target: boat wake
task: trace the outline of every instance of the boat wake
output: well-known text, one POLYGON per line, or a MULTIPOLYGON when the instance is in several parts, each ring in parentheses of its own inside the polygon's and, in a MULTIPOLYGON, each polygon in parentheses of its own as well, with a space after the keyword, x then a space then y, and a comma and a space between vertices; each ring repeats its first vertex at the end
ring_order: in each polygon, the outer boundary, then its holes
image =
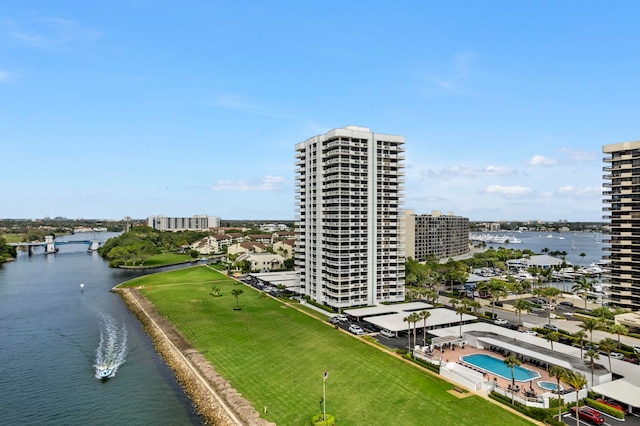
POLYGON ((108 316, 103 316, 100 327, 100 343, 96 350, 95 365, 95 377, 104 380, 114 377, 120 365, 125 362, 127 353, 127 333, 124 324, 119 328, 114 319, 108 316))

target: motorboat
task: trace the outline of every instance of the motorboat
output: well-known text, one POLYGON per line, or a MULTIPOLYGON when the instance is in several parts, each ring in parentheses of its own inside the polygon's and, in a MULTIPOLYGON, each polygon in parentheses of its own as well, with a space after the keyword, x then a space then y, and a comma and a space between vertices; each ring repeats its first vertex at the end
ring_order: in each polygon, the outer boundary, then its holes
POLYGON ((103 380, 105 380, 111 377, 114 371, 113 372, 114 369, 110 367, 105 367, 107 368, 98 368, 97 371, 97 377, 103 380))

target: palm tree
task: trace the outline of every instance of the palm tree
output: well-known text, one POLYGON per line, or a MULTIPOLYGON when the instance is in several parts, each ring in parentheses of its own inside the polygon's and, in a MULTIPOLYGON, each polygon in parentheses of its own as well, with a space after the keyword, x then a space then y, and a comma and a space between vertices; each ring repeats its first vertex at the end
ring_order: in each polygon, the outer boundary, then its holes
POLYGON ((599 342, 598 349, 606 353, 608 357, 609 365, 609 371, 612 371, 611 362, 611 352, 613 352, 616 347, 616 342, 612 339, 608 338, 604 338, 606 339, 603 339, 599 342))
POLYGON ((236 298, 236 307, 233 309, 238 310, 240 309, 239 304, 239 296, 245 292, 241 289, 236 289, 238 288, 231 290, 231 294, 236 298))
POLYGON ((580 422, 578 414, 580 408, 579 403, 579 399, 578 392, 587 384, 587 380, 585 376, 572 370, 568 370, 561 379, 562 381, 575 391, 576 395, 576 417, 577 425, 579 426, 580 422))
POLYGON ((426 322, 427 320, 431 315, 430 311, 424 310, 419 313, 420 318, 423 320, 423 346, 426 346, 426 322))
POLYGON ((502 280, 491 278, 489 281, 480 283, 478 286, 479 289, 487 291, 491 295, 492 303, 492 317, 495 318, 495 303, 500 300, 500 298, 506 296, 506 282, 502 280))
POLYGON ((474 313, 476 314, 478 313, 478 309, 480 309, 482 305, 476 300, 471 300, 466 303, 469 308, 473 309, 474 313))
POLYGON ((594 318, 587 318, 582 321, 584 322, 579 326, 579 327, 586 331, 590 332, 590 342, 592 342, 593 338, 592 334, 594 330, 598 328, 599 324, 598 320, 594 318))
POLYGON ((408 323, 409 324, 409 328, 407 333, 408 335, 408 348, 410 352, 411 350, 411 323, 412 319, 410 314, 409 316, 403 318, 403 321, 408 323))
POLYGON ((522 311, 528 311, 531 309, 532 303, 525 299, 518 299, 513 305, 518 315, 518 322, 520 326, 522 324, 521 315, 522 311))
POLYGON ((534 294, 545 298, 547 303, 548 319, 549 326, 551 323, 551 304, 555 298, 563 293, 557 288, 553 287, 545 287, 543 288, 539 288, 534 290, 534 294))
POLYGON ((549 341, 551 345, 551 349, 553 352, 553 342, 555 342, 559 341, 560 334, 557 332, 553 331, 546 334, 545 339, 549 341))
POLYGON ((521 365, 521 362, 515 356, 511 355, 507 357, 502 361, 511 369, 512 387, 511 391, 512 397, 512 405, 514 402, 514 392, 513 387, 515 386, 514 367, 517 366, 521 365))
POLYGON ((586 276, 582 275, 574 280, 574 284, 571 289, 574 293, 578 292, 582 292, 583 294, 585 306, 585 311, 587 308, 587 292, 593 290, 593 284, 596 282, 593 280, 588 280, 586 276))
POLYGON ((616 334, 618 339, 618 347, 619 349, 621 345, 620 336, 623 335, 627 335, 628 333, 628 328, 622 324, 615 323, 610 326, 608 331, 612 334, 616 334))
POLYGON ((417 323, 421 318, 419 313, 415 312, 409 315, 410 321, 413 325, 413 336, 414 346, 415 346, 417 341, 416 334, 416 329, 417 323))
POLYGON ((560 382, 565 376, 567 372, 564 368, 554 365, 548 369, 550 377, 556 378, 557 382, 557 387, 556 392, 558 400, 558 421, 561 417, 561 409, 562 405, 560 399, 559 393, 560 389, 560 382))
POLYGON ((461 332, 463 313, 464 315, 467 311, 466 300, 454 299, 452 299, 448 302, 451 303, 454 308, 456 312, 460 317, 459 327, 460 329, 459 334, 461 338, 462 336, 462 330, 461 332))
POLYGON ((594 381, 594 372, 595 360, 599 360, 600 359, 599 354, 595 351, 591 349, 585 353, 584 358, 589 360, 589 361, 591 368, 591 384, 593 387, 594 381))
POLYGON ((584 340, 585 339, 587 335, 586 335, 585 331, 580 330, 574 333, 574 337, 579 340, 578 341, 579 345, 580 345, 581 353, 580 357, 583 358, 583 354, 584 340))

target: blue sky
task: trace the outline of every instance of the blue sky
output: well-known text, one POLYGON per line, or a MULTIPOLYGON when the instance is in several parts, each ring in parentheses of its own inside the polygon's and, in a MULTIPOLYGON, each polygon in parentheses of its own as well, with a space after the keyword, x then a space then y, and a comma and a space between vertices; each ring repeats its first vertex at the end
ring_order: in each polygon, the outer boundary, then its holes
POLYGON ((158 214, 174 216, 217 215, 224 219, 294 219, 294 144, 333 128, 354 125, 406 137, 406 206, 421 214, 437 210, 480 220, 601 221, 602 211, 602 145, 640 139, 640 50, 639 3, 635 1, 456 1, 452 2, 390 1, 180 1, 115 0, 111 1, 39 1, 5 2, 0 12, 0 138, 2 149, 2 218, 34 218, 62 216, 72 218, 142 218, 158 214))

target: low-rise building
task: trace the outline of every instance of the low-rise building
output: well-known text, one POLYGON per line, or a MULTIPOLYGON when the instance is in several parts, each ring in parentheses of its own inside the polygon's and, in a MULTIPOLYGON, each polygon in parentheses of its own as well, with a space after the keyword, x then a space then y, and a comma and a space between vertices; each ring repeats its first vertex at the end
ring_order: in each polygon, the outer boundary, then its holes
POLYGON ((228 247, 227 252, 230 255, 234 255, 250 253, 261 253, 266 251, 266 246, 261 243, 253 241, 247 241, 233 244, 228 247))
POLYGON ((236 259, 236 263, 247 261, 250 262, 252 272, 256 271, 265 272, 284 269, 284 258, 278 254, 266 253, 244 253, 236 259))
POLYGON ((221 253, 224 251, 224 247, 231 245, 233 240, 230 236, 226 235, 219 235, 215 234, 204 238, 195 242, 191 245, 191 249, 197 250, 200 254, 206 254, 204 255, 221 253))
POLYGON ((273 244, 273 251, 278 254, 282 255, 283 259, 289 259, 293 258, 293 255, 295 243, 295 239, 284 240, 278 241, 273 244))

